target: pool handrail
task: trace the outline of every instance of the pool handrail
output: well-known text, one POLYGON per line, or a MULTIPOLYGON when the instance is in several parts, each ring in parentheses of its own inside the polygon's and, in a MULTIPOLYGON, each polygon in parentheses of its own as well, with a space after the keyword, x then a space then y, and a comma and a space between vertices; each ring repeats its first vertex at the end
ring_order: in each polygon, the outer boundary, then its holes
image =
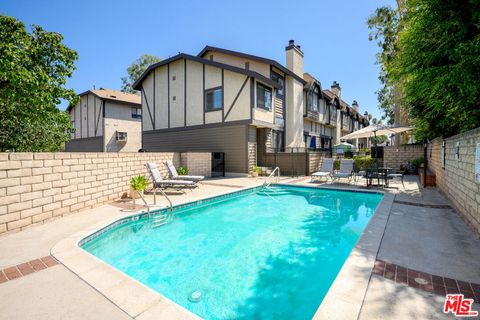
POLYGON ((263 182, 263 187, 267 187, 271 185, 272 182, 269 182, 269 179, 273 177, 276 171, 278 171, 277 180, 276 179, 277 184, 280 176, 280 168, 278 166, 274 168, 274 169, 266 179, 264 183, 263 182))

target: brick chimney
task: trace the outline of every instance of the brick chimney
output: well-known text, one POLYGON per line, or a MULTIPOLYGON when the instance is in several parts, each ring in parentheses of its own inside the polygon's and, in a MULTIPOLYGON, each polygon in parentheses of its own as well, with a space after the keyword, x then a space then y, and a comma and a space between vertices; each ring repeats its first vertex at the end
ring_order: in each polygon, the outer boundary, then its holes
MULTIPOLYGON (((303 87, 303 83, 297 79, 291 76, 287 76, 285 80, 286 104, 285 142, 287 147, 304 147, 303 128, 303 110, 304 106, 303 87)), ((299 45, 295 44, 294 40, 290 40, 286 49, 286 65, 289 70, 302 79, 303 79, 304 69, 304 55, 299 45)))
POLYGON ((333 84, 331 86, 331 91, 340 98, 341 98, 341 89, 340 85, 337 81, 333 81, 333 84))
POLYGON ((353 100, 352 105, 353 109, 357 111, 358 113, 359 111, 359 106, 357 101, 355 100, 353 100))
POLYGON ((301 49, 300 45, 296 45, 294 40, 289 40, 288 46, 285 48, 286 52, 286 64, 287 68, 293 72, 298 76, 303 78, 304 68, 304 54, 301 49))

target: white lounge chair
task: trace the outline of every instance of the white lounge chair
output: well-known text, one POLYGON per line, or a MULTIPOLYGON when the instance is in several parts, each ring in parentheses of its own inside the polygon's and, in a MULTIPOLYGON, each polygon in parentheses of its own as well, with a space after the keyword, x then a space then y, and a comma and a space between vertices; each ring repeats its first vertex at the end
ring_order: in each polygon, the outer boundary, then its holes
POLYGON ((176 189, 178 191, 188 187, 194 187, 197 185, 193 181, 181 180, 169 180, 163 179, 160 172, 157 167, 156 163, 147 163, 147 168, 151 176, 154 190, 157 188, 165 189, 170 188, 176 189))
POLYGON ((341 159, 340 162, 340 170, 334 172, 333 176, 335 179, 346 178, 350 180, 353 176, 354 173, 353 168, 353 159, 341 159))
POLYGON ((334 159, 330 158, 324 158, 322 162, 322 165, 320 171, 311 174, 311 182, 313 182, 317 179, 321 181, 323 177, 327 180, 332 177, 332 175, 334 167, 334 159))
POLYGON ((169 170, 171 179, 176 180, 183 180, 192 181, 196 183, 204 179, 205 178, 204 176, 196 175, 179 175, 172 161, 167 159, 166 163, 168 170, 169 170))

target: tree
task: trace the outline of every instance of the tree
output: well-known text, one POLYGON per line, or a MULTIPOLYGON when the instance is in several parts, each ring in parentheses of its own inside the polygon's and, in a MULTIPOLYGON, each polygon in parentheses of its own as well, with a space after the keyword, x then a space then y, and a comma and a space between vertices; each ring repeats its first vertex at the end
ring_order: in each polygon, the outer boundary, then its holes
POLYGON ((158 57, 153 55, 143 54, 130 65, 127 69, 128 76, 122 78, 123 85, 121 91, 125 92, 134 93, 136 92, 132 86, 135 81, 140 78, 140 77, 145 71, 149 66, 162 60, 158 57))
POLYGON ((72 89, 65 88, 67 78, 71 77, 72 73, 75 69, 74 63, 78 58, 78 54, 63 44, 63 37, 58 33, 45 31, 40 26, 31 25, 31 33, 27 31, 24 24, 12 17, 0 15, 0 151, 57 151, 62 149, 63 145, 69 138, 70 120, 68 114, 58 109, 57 106, 63 99, 75 104, 77 97, 72 89))
POLYGON ((415 126, 414 134, 419 141, 440 136, 449 136, 472 129, 480 125, 480 5, 479 0, 409 0, 402 3, 401 14, 394 36, 395 42, 392 58, 383 65, 389 82, 399 86, 402 91, 401 99, 403 105, 407 107, 409 116, 415 126))
POLYGON ((395 59, 395 55, 397 51, 397 45, 398 31, 400 27, 400 17, 397 10, 386 6, 376 9, 374 14, 367 19, 367 23, 370 30, 369 41, 376 41, 381 50, 376 56, 377 63, 380 67, 380 72, 379 79, 382 84, 382 88, 377 92, 379 107, 384 113, 383 118, 387 120, 388 124, 393 124, 394 120, 395 107, 399 105, 398 93, 399 89, 395 87, 395 83, 393 83, 389 74, 389 68, 393 59, 395 59))

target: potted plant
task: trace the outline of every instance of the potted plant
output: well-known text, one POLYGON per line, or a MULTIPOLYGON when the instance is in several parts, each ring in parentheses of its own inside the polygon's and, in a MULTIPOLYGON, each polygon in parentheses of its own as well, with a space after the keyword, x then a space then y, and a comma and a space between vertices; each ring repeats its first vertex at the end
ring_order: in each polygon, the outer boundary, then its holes
POLYGON ((133 207, 135 210, 135 199, 139 198, 141 194, 143 194, 144 190, 148 187, 148 183, 147 179, 143 176, 135 176, 131 178, 130 183, 130 196, 133 200, 133 207))
POLYGON ((187 167, 181 166, 177 168, 177 173, 180 175, 188 175, 189 173, 189 169, 187 167))
POLYGON ((424 167, 425 163, 425 161, 424 157, 420 157, 413 160, 412 159, 412 164, 414 167, 415 174, 418 174, 418 168, 420 168, 424 167))
POLYGON ((258 166, 254 165, 252 168, 252 172, 251 173, 252 177, 258 177, 261 172, 261 170, 258 166))

